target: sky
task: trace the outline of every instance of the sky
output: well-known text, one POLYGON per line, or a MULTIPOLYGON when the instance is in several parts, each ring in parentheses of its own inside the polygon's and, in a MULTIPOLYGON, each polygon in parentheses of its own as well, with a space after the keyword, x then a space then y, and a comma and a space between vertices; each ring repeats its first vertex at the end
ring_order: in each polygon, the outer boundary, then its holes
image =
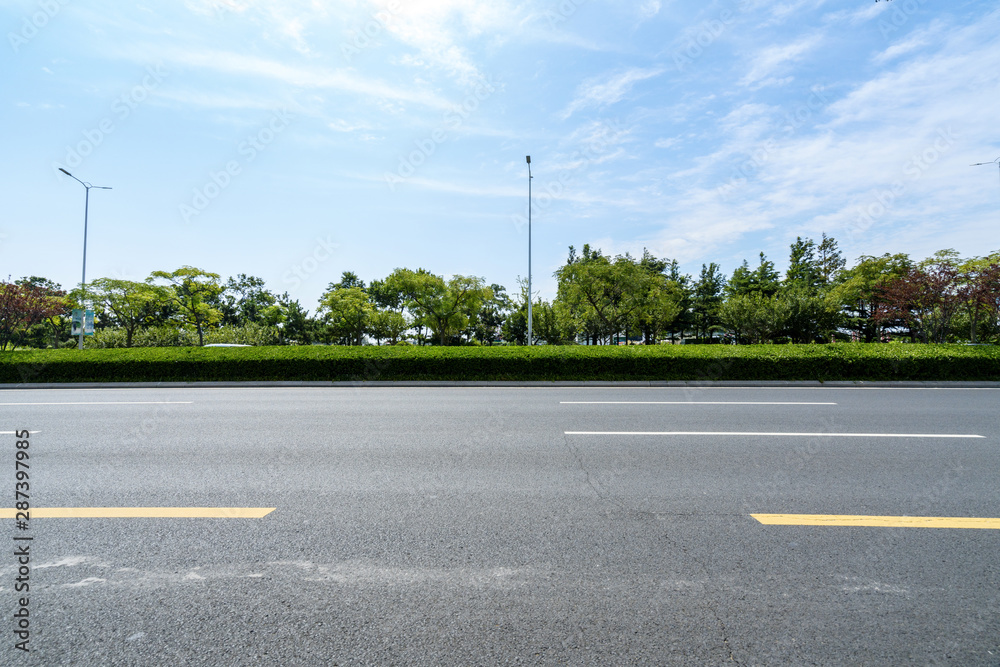
POLYGON ((40 275, 70 288, 81 281, 86 189, 59 169, 97 187, 89 191, 86 276, 143 280, 153 271, 195 266, 222 276, 255 275, 312 311, 327 285, 349 269, 368 283, 400 267, 479 277, 513 292, 528 273, 528 167, 524 156, 532 156, 531 272, 536 296, 551 300, 570 246, 677 259, 683 271, 697 276, 703 263, 717 262, 726 275, 763 251, 782 271, 795 238, 835 237, 850 265, 860 256, 903 252, 918 260, 949 247, 970 258, 1000 249, 1000 166, 970 166, 1000 157, 1000 9, 995 1, 929 0, 637 0, 377 0, 195 0, 135 3, 67 0, 0 0, 0 127, 5 128, 0 173, 0 278, 40 275))

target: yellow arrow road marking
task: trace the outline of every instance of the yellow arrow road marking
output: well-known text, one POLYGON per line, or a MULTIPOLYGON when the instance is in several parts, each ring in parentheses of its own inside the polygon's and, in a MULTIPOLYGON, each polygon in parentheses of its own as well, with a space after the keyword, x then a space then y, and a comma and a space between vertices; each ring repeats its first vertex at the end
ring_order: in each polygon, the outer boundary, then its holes
MULTIPOLYGON (((277 508, 247 507, 80 507, 58 508, 36 508, 32 507, 29 512, 30 518, 205 518, 262 518, 277 508)), ((17 510, 3 507, 0 511, 0 519, 15 519, 17 510)))
POLYGON ((1000 529, 1000 518, 944 517, 886 516, 854 515, 769 514, 751 514, 753 518, 765 525, 828 526, 906 527, 978 529, 1000 529))

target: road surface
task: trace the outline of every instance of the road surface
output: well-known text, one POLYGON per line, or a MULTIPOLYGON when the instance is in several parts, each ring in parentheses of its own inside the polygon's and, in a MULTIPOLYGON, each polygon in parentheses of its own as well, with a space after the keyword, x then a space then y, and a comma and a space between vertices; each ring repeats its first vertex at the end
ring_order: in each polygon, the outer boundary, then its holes
POLYGON ((1000 527, 899 527, 900 517, 1000 518, 1000 389, 535 387, 193 388, 160 389, 0 390, 0 491, 14 512, 17 430, 29 429, 31 519, 26 530, 5 518, 7 547, 0 550, 0 665, 406 665, 579 664, 776 665, 1000 665, 1000 527), (15 648, 20 601, 17 548, 30 544, 29 654, 15 648), (806 515, 838 518, 875 517, 874 525, 805 525, 806 515), (769 525, 767 515, 784 515, 793 525, 769 525), (186 516, 206 507, 217 516, 186 516))

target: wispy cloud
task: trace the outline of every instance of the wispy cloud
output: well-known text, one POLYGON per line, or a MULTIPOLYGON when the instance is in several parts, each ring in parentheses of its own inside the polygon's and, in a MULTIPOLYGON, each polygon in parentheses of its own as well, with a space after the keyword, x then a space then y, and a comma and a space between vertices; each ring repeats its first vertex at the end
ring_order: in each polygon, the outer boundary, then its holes
POLYGON ((882 65, 927 46, 938 40, 937 36, 945 27, 943 21, 937 20, 927 27, 916 30, 905 39, 890 46, 873 58, 875 64, 882 65))
POLYGON ((780 228, 782 235, 831 233, 840 236, 847 253, 875 252, 882 248, 918 248, 929 253, 934 245, 956 245, 981 232, 982 219, 967 214, 967 202, 983 195, 970 181, 968 157, 983 137, 995 136, 994 102, 1000 85, 1000 49, 993 38, 1000 23, 1000 11, 974 26, 948 31, 935 25, 898 44, 901 55, 938 29, 943 33, 927 41, 937 47, 930 55, 902 60, 893 68, 857 85, 821 111, 810 125, 792 136, 774 135, 757 173, 741 185, 734 198, 722 201, 709 185, 719 174, 713 167, 727 146, 738 146, 754 134, 747 129, 768 116, 768 108, 751 103, 733 110, 719 125, 726 135, 719 150, 694 161, 697 166, 672 173, 681 196, 669 199, 665 208, 670 217, 661 234, 642 240, 651 247, 670 249, 680 257, 698 247, 703 258, 735 244, 746 234, 780 228), (984 81, 983 72, 993 73, 984 81))
POLYGON ((890 9, 890 3, 886 2, 880 3, 871 3, 861 8, 853 9, 844 9, 828 13, 823 18, 827 23, 836 22, 846 22, 850 25, 855 26, 866 22, 874 18, 883 12, 890 9))
POLYGON ((771 17, 769 24, 780 24, 792 18, 799 16, 808 11, 817 9, 823 6, 828 0, 791 0, 779 2, 774 2, 770 0, 747 0, 744 4, 744 9, 756 9, 762 7, 766 8, 771 17))
POLYGON ((471 86, 486 77, 468 50, 466 43, 488 33, 494 34, 517 25, 519 8, 503 0, 486 3, 467 0, 376 0, 371 4, 389 17, 384 23, 386 30, 398 40, 416 49, 420 58, 411 58, 407 62, 443 71, 462 85, 471 86))
POLYGON ((311 55, 313 51, 306 37, 309 27, 329 15, 329 4, 343 4, 338 2, 328 3, 313 2, 309 0, 212 0, 185 0, 184 6, 192 12, 203 17, 221 19, 231 16, 237 16, 256 24, 266 38, 291 45, 293 49, 304 55, 311 55))
MULTIPOLYGON (((976 119, 993 114, 1000 77, 1000 50, 991 31, 1000 28, 1000 11, 974 26, 949 31, 937 40, 939 47, 935 52, 906 60, 862 83, 830 107, 833 117, 828 126, 842 132, 844 127, 852 123, 864 123, 868 128, 884 126, 890 135, 899 135, 898 127, 917 122, 923 125, 935 125, 948 121, 967 125, 976 119)), ((983 136, 995 135, 995 131, 986 131, 983 136)))
POLYGON ((328 123, 329 128, 337 132, 346 133, 350 133, 358 131, 371 129, 371 126, 363 123, 350 123, 343 119, 336 119, 328 123))
POLYGON ((661 4, 660 0, 645 0, 638 8, 639 21, 644 21, 654 17, 661 11, 661 4))
POLYGON ((174 67, 180 66, 204 69, 226 74, 265 79, 305 89, 331 89, 394 102, 406 102, 443 110, 451 109, 455 105, 431 92, 392 84, 346 69, 330 69, 318 67, 299 66, 268 58, 229 51, 170 47, 146 46, 116 49, 123 56, 139 62, 158 60, 174 67))
MULTIPOLYGON (((398 187, 402 190, 410 189, 415 190, 424 190, 480 197, 525 198, 525 192, 522 186, 489 185, 464 183, 453 179, 445 180, 414 176, 407 179, 398 187)), ((362 174, 350 174, 352 178, 363 181, 367 181, 384 185, 384 177, 380 175, 362 174)))
MULTIPOLYGON (((469 213, 507 225, 510 212, 526 209, 525 154, 532 154, 537 219, 560 257, 539 246, 538 266, 563 262, 566 245, 596 241, 608 252, 652 252, 695 264, 718 260, 726 269, 764 249, 780 265, 794 236, 836 235, 846 253, 919 252, 939 241, 969 254, 994 227, 999 196, 996 168, 967 166, 1000 155, 995 115, 1000 86, 1000 14, 992 4, 807 0, 637 0, 631 3, 544 0, 183 0, 179 3, 120 3, 111 11, 63 1, 59 17, 6 68, 16 97, 1 109, 8 127, 25 128, 7 141, 12 164, 30 164, 42 144, 54 159, 90 151, 95 155, 73 173, 116 185, 117 197, 142 190, 127 166, 135 155, 155 155, 163 165, 160 200, 132 200, 121 211, 148 205, 144 248, 152 265, 129 269, 140 276, 159 266, 202 262, 192 249, 248 228, 266 230, 276 210, 295 208, 291 236, 327 233, 331 192, 344 219, 373 220, 377 225, 341 226, 344 268, 377 277, 367 253, 400 266, 415 262, 449 273, 455 254, 431 235, 414 235, 393 251, 378 247, 409 225, 463 224, 469 213), (207 243, 158 242, 182 200, 233 151, 233 141, 260 132, 262 112, 284 107, 296 118, 295 128, 262 160, 242 163, 243 173, 212 207, 212 224, 197 227, 207 243), (153 95, 138 89, 148 64, 161 62, 170 75, 153 95), (385 174, 405 161, 422 164, 397 189, 387 193, 385 174), (872 223, 858 224, 858 210, 886 209, 872 223), (678 49, 695 64, 681 72, 673 64, 678 49), (104 140, 102 116, 115 121, 115 136, 104 140), (498 88, 487 96, 476 92, 483 78, 498 88)), ((231 273, 274 264, 275 246, 263 232, 245 256, 207 256, 206 267, 231 273)), ((39 217, 34 207, 60 201, 23 178, 30 205, 9 215, 14 220, 63 220, 57 209, 39 217)), ((11 272, 51 271, 56 279, 71 281, 53 252, 49 266, 10 265, 11 272)), ((4 257, 38 257, 7 235, 4 257)), ((126 233, 108 234, 107 257, 128 257, 131 249, 111 243, 126 233)), ((521 261, 488 278, 509 285, 521 261)), ((108 222, 128 231, 132 221, 107 209, 108 222)), ((37 0, 18 0, 22 13, 37 8, 37 0)), ((496 237, 483 235, 476 243, 487 248, 496 237)), ((265 278, 280 281, 284 265, 265 278)))
POLYGON ((805 54, 818 46, 822 40, 821 36, 817 34, 803 38, 785 45, 767 47, 756 54, 752 59, 749 71, 739 82, 741 86, 750 86, 771 80, 785 65, 798 60, 805 54))
POLYGON ((280 106, 297 107, 291 99, 278 96, 273 97, 255 96, 237 93, 230 93, 198 90, 190 89, 166 88, 157 92, 157 98, 178 103, 188 107, 192 106, 215 109, 245 109, 249 110, 264 109, 273 109, 280 106))
POLYGON ((560 115, 564 120, 577 111, 590 107, 604 107, 617 103, 630 93, 636 83, 658 76, 665 71, 661 68, 632 68, 607 77, 598 77, 589 79, 579 86, 575 97, 560 115))

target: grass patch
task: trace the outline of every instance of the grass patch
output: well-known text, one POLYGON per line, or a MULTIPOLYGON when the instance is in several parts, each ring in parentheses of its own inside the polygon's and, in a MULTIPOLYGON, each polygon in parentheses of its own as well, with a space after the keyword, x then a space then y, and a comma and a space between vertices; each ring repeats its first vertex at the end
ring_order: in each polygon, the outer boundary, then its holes
POLYGON ((747 380, 793 380, 1000 381, 1000 347, 952 345, 836 344, 832 345, 674 346, 621 346, 457 347, 380 346, 352 347, 326 346, 226 348, 155 348, 15 351, 0 354, 0 383, 67 382, 253 381, 258 380, 318 381, 469 380, 505 381, 670 380, 678 381, 747 380))

